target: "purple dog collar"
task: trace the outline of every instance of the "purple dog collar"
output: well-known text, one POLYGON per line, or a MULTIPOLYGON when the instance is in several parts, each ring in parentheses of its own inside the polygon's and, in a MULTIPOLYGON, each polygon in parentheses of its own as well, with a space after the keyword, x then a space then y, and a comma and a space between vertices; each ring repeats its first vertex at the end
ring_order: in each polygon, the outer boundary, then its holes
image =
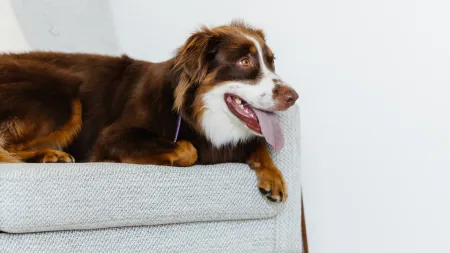
POLYGON ((174 142, 177 142, 178 137, 181 124, 181 114, 178 114, 177 125, 176 131, 174 139, 174 142))

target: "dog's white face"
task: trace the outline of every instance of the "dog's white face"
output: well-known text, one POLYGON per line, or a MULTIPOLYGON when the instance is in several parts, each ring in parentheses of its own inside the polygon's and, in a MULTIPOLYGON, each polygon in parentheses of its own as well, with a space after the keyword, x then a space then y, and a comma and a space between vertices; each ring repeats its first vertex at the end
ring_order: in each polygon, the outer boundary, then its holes
MULTIPOLYGON (((241 141, 245 141, 255 136, 264 136, 268 139, 278 137, 280 129, 277 129, 277 122, 273 112, 285 110, 293 105, 298 98, 298 94, 293 89, 283 82, 275 72, 273 53, 265 43, 262 32, 242 25, 233 25, 209 30, 208 39, 205 43, 207 52, 202 56, 204 68, 198 66, 198 71, 204 71, 204 77, 197 85, 196 94, 197 98, 193 104, 199 117, 201 128, 205 135, 214 146, 219 147, 226 145, 235 145, 241 141)), ((194 39, 189 43, 200 42, 201 38, 194 39)))

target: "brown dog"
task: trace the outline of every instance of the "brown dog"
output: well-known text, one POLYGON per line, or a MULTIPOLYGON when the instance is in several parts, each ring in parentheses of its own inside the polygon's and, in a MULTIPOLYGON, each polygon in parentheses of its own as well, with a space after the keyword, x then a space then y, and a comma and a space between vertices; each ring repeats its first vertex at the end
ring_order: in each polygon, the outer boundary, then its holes
POLYGON ((190 166, 194 164, 212 164, 226 162, 247 162, 258 175, 260 191, 271 201, 285 201, 287 193, 282 175, 271 159, 263 137, 278 150, 283 144, 281 129, 273 112, 287 109, 294 104, 298 97, 297 93, 283 82, 274 72, 274 55, 266 44, 263 32, 240 23, 210 29, 204 28, 192 35, 178 51, 175 57, 159 64, 130 59, 126 56, 119 57, 79 54, 32 52, 32 53, 0 55, 0 162, 74 162, 74 157, 79 161, 136 163, 178 166, 190 166))

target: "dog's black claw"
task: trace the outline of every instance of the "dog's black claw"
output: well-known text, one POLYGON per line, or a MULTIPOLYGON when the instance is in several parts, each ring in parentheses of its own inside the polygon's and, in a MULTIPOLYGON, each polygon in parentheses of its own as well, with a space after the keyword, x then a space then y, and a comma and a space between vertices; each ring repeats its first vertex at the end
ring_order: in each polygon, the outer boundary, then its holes
POLYGON ((270 193, 272 191, 268 191, 264 189, 259 187, 259 192, 260 190, 261 194, 266 195, 270 193))
POLYGON ((273 202, 278 202, 278 200, 270 196, 266 196, 268 200, 272 201, 273 202))

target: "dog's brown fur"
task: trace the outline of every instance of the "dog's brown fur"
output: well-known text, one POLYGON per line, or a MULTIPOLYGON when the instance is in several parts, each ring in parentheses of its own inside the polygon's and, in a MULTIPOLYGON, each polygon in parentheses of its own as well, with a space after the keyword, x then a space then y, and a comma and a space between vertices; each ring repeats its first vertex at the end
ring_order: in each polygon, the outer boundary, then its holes
MULTIPOLYGON (((190 166, 195 163, 208 164, 227 162, 248 162, 258 175, 260 189, 271 200, 285 200, 287 195, 282 175, 273 163, 262 138, 258 137, 233 145, 215 147, 204 135, 200 123, 203 111, 200 96, 212 89, 217 78, 223 78, 204 54, 214 45, 217 38, 230 37, 227 47, 236 48, 248 42, 240 34, 251 34, 264 44, 264 32, 239 24, 211 29, 205 28, 191 36, 179 50, 174 58, 160 63, 152 63, 132 59, 126 56, 114 57, 85 54, 38 52, 0 55, 0 162, 72 162, 74 157, 79 161, 99 161, 180 166, 190 166), (178 112, 183 116, 178 142, 173 142, 178 112)), ((268 49, 268 65, 273 69, 273 53, 268 49)))

